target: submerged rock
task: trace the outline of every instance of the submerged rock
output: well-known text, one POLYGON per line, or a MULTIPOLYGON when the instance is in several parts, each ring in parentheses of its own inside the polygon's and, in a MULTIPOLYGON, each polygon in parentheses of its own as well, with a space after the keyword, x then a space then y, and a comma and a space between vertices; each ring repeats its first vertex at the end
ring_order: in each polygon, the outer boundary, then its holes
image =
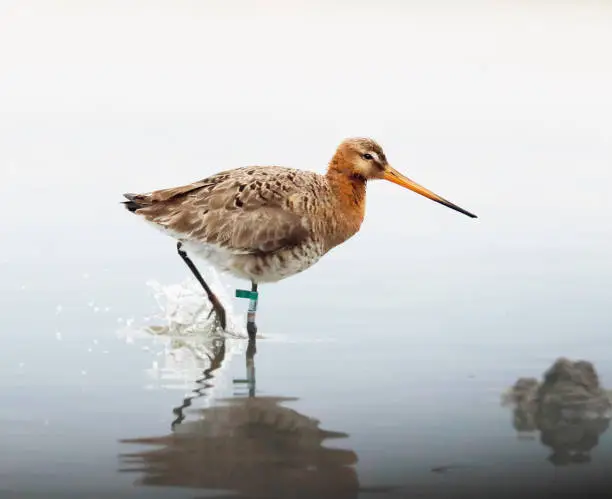
POLYGON ((504 394, 503 401, 505 405, 514 406, 513 427, 522 435, 540 431, 540 440, 542 444, 553 449, 549 459, 554 465, 560 465, 590 461, 590 451, 598 444, 599 436, 607 430, 612 412, 612 400, 611 393, 600 386, 599 377, 592 363, 583 360, 573 361, 566 358, 559 358, 544 374, 541 382, 534 378, 519 378, 511 388, 504 394))

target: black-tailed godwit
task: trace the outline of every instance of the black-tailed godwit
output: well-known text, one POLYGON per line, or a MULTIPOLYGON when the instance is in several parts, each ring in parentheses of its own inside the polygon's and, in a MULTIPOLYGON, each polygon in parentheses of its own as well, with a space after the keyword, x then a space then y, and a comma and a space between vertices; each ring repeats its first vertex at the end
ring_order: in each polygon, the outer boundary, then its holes
POLYGON ((366 185, 369 180, 382 179, 390 181, 473 218, 477 217, 406 177, 390 166, 380 145, 370 138, 349 138, 339 145, 324 174, 277 166, 248 166, 220 172, 202 180, 187 185, 140 194, 125 194, 127 209, 145 219, 177 240, 178 252, 205 290, 221 327, 226 328, 225 309, 200 274, 188 255, 204 258, 219 270, 251 282, 251 291, 245 291, 242 296, 250 298, 247 328, 250 337, 254 338, 257 330, 255 320, 259 283, 275 282, 306 270, 333 248, 346 241, 359 230, 364 218, 366 185))

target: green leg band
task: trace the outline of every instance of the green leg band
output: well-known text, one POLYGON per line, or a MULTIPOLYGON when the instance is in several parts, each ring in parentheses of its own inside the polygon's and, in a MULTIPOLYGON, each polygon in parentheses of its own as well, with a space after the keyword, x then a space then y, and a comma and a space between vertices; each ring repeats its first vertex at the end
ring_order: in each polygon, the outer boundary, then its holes
POLYGON ((236 297, 249 299, 249 306, 247 316, 247 324, 254 324, 256 315, 258 299, 257 285, 253 283, 251 291, 236 289, 236 297))
POLYGON ((250 300, 249 305, 247 316, 247 322, 255 323, 255 318, 257 307, 258 300, 257 301, 257 298, 250 300))

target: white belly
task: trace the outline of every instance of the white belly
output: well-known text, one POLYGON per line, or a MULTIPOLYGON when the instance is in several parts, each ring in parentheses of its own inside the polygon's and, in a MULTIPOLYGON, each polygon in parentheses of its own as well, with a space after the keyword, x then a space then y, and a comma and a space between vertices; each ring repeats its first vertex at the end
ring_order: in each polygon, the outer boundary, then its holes
POLYGON ((219 246, 186 239, 184 234, 172 230, 153 222, 147 221, 151 226, 182 243, 182 250, 186 252, 190 257, 194 257, 205 260, 214 266, 218 270, 222 272, 231 272, 229 264, 233 254, 219 246))
POLYGON ((234 254, 216 245, 209 244, 190 241, 184 241, 182 248, 185 251, 191 256, 204 260, 211 264, 219 271, 232 273, 232 261, 235 256, 234 254))
POLYGON ((322 245, 313 241, 293 250, 283 250, 276 253, 262 256, 244 253, 236 253, 217 245, 184 239, 183 235, 153 223, 157 229, 182 242, 182 249, 191 257, 205 260, 221 272, 226 272, 236 277, 260 283, 275 282, 304 271, 316 263, 324 254, 322 245))
POLYGON ((307 269, 316 263, 322 255, 315 244, 292 251, 286 250, 276 253, 264 255, 258 255, 234 253, 214 245, 204 244, 193 242, 185 242, 183 247, 189 254, 205 260, 222 272, 227 272, 236 277, 260 283, 275 282, 290 277, 307 269))

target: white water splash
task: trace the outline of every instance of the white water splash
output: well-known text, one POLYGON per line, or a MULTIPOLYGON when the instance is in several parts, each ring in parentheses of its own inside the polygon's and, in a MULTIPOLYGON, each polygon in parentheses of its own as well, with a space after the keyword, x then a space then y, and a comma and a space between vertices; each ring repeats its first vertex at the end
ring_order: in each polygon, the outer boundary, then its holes
MULTIPOLYGON (((214 325, 215 319, 214 314, 210 315, 212 308, 210 303, 198 282, 194 279, 188 279, 179 284, 165 286, 154 280, 147 281, 147 285, 153 289, 154 295, 170 333, 192 334, 190 333, 215 334, 214 325)), ((244 326, 238 326, 245 320, 233 316, 232 297, 228 296, 224 286, 216 278, 212 286, 215 290, 219 299, 226 309, 226 317, 227 323, 225 336, 246 337, 246 331, 244 326)))
POLYGON ((214 371, 215 385, 207 391, 207 399, 222 396, 231 396, 233 381, 227 372, 231 357, 237 354, 244 354, 247 335, 243 317, 234 316, 231 298, 217 278, 212 280, 212 284, 226 310, 227 325, 225 333, 215 326, 215 316, 210 314, 211 306, 199 283, 194 279, 188 279, 179 284, 164 285, 152 279, 146 283, 153 292, 154 298, 159 308, 159 312, 151 317, 143 317, 125 325, 118 331, 117 335, 130 344, 142 340, 155 347, 151 352, 151 366, 146 371, 152 382, 149 388, 181 389, 187 394, 194 388, 194 382, 202 377, 204 370, 209 368, 219 349, 220 344, 225 340, 225 357, 220 367, 214 371))

